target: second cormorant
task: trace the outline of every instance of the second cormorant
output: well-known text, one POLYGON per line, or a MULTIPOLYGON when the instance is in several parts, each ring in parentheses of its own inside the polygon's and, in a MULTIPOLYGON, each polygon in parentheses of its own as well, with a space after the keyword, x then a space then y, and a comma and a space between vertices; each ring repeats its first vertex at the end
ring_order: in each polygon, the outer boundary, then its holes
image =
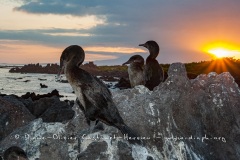
POLYGON ((144 60, 142 56, 138 55, 135 55, 131 57, 130 58, 127 62, 123 63, 123 65, 128 64, 130 64, 129 68, 128 66, 128 71, 130 83, 132 88, 138 85, 144 85, 145 83, 144 74, 143 70, 144 72, 144 60))
POLYGON ((162 82, 164 81, 164 72, 162 68, 156 59, 159 53, 159 49, 160 51, 158 44, 154 41, 150 40, 152 41, 147 41, 146 43, 138 45, 141 46, 142 46, 148 49, 150 53, 146 60, 146 63, 144 71, 145 81, 145 85, 149 90, 153 90, 153 88, 157 86, 162 82))

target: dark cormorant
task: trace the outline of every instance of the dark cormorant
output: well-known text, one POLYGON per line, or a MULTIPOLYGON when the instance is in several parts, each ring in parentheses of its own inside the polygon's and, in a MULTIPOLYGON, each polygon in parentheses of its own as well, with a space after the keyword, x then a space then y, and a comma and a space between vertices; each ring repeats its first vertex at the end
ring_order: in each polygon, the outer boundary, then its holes
POLYGON ((145 79, 145 86, 150 89, 148 90, 153 90, 153 88, 157 86, 162 82, 164 81, 164 72, 162 68, 156 59, 159 53, 159 49, 160 51, 158 44, 154 41, 148 41, 144 44, 140 44, 139 46, 142 46, 148 49, 150 53, 146 60, 146 63, 144 71, 145 79))
POLYGON ((128 66, 128 71, 130 83, 132 88, 138 85, 144 85, 145 83, 144 74, 143 70, 144 72, 144 60, 142 56, 138 55, 135 55, 131 57, 130 58, 127 62, 123 63, 123 65, 128 64, 130 64, 129 68, 128 66))
POLYGON ((4 160, 28 160, 26 153, 20 148, 16 146, 13 146, 9 148, 4 152, 4 160))
MULTIPOLYGON (((128 137, 138 137, 134 131, 126 125, 121 117, 117 108, 112 99, 111 93, 104 83, 100 80, 83 69, 79 68, 82 63, 83 63, 85 56, 84 50, 80 46, 76 45, 71 45, 65 49, 62 53, 60 60, 60 74, 63 67, 67 79, 70 84, 74 90, 77 97, 78 102, 77 102, 85 115, 87 122, 94 121, 100 121, 110 126, 113 126, 119 129, 124 135, 128 134, 128 137)), ((129 142, 134 143, 142 143, 138 140, 129 140, 129 142)))

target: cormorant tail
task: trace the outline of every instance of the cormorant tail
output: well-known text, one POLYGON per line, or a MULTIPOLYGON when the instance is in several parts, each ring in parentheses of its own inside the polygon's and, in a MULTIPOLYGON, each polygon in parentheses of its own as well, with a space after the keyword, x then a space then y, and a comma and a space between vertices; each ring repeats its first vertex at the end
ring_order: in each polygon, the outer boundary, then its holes
POLYGON ((134 132, 131 128, 124 124, 124 125, 115 126, 121 131, 121 132, 124 136, 124 139, 126 139, 132 144, 137 144, 142 145, 142 140, 141 142, 140 138, 137 133, 134 132))

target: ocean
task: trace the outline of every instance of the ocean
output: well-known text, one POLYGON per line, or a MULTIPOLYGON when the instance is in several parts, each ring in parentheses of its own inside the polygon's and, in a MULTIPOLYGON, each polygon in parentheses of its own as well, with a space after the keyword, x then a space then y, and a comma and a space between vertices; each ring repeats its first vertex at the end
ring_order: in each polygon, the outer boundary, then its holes
MULTIPOLYGON (((9 95, 13 94, 19 96, 26 94, 28 92, 33 92, 36 94, 44 94, 49 93, 56 88, 59 92, 59 94, 65 96, 60 99, 62 100, 66 100, 64 99, 71 100, 75 100, 76 98, 75 93, 74 95, 73 90, 69 83, 64 83, 56 82, 56 75, 54 74, 46 74, 28 73, 24 74, 18 73, 9 73, 9 68, 0 68, 0 94, 5 94, 9 95), (48 86, 48 88, 41 88, 40 83, 41 83, 48 86)), ((105 82, 103 83, 110 84, 108 83, 115 84, 112 82, 105 82)), ((66 79, 64 75, 62 75, 62 79, 66 79)), ((110 90, 114 90, 112 89, 110 88, 110 90)))

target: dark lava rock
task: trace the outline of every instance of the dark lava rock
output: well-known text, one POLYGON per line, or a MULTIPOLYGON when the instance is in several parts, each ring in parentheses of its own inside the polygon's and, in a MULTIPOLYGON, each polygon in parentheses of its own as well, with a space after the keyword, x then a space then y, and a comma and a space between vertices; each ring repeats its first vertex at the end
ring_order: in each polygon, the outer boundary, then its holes
POLYGON ((68 83, 68 80, 61 80, 58 82, 63 83, 68 83))
POLYGON ((40 95, 36 95, 33 91, 32 93, 28 92, 24 95, 23 95, 20 97, 26 99, 31 98, 33 101, 38 100, 42 98, 55 96, 60 97, 64 97, 61 95, 59 95, 59 91, 55 89, 56 90, 54 90, 50 93, 40 95))
POLYGON ((43 88, 48 88, 48 86, 44 84, 40 83, 40 87, 43 88))
POLYGON ((44 122, 64 122, 64 121, 72 119, 74 115, 74 111, 72 110, 72 106, 70 106, 67 102, 63 101, 60 101, 58 97, 54 96, 52 97, 48 97, 42 98, 33 102, 31 105, 27 106, 27 107, 32 114, 38 118, 42 118, 44 122))
POLYGON ((18 128, 27 124, 33 120, 35 118, 21 102, 15 103, 14 102, 18 101, 14 98, 16 97, 7 97, 9 98, 0 97, 0 140, 1 140, 17 128, 18 128))
POLYGON ((22 67, 11 68, 9 71, 11 73, 44 73, 53 74, 57 74, 59 69, 59 65, 55 64, 48 64, 44 67, 42 66, 38 63, 39 64, 31 64, 25 65, 22 67))
POLYGON ((118 81, 118 79, 111 76, 102 76, 98 78, 100 79, 107 82, 114 82, 118 81))
POLYGON ((30 80, 26 80, 22 82, 27 82, 25 83, 30 82, 30 80))
POLYGON ((74 117, 75 112, 72 110, 71 106, 69 106, 66 102, 58 101, 60 102, 56 102, 49 107, 40 117, 41 118, 42 118, 44 122, 64 122, 70 120, 74 117))
POLYGON ((82 160, 88 160, 93 159, 91 160, 100 159, 108 159, 108 155, 106 154, 107 148, 108 147, 107 143, 103 141, 104 142, 94 142, 89 145, 88 146, 85 151, 78 155, 78 158, 82 160))
POLYGON ((0 97, 3 97, 7 95, 5 94, 1 94, 0 92, 0 97))
POLYGON ((36 95, 33 91, 32 93, 28 92, 27 93, 21 96, 21 98, 28 99, 29 98, 34 99, 35 96, 36 98, 36 95))
POLYGON ((42 81, 46 81, 47 79, 38 78, 38 80, 42 81))
POLYGON ((115 85, 116 88, 123 89, 131 88, 130 81, 125 79, 126 78, 120 78, 119 82, 115 85))

